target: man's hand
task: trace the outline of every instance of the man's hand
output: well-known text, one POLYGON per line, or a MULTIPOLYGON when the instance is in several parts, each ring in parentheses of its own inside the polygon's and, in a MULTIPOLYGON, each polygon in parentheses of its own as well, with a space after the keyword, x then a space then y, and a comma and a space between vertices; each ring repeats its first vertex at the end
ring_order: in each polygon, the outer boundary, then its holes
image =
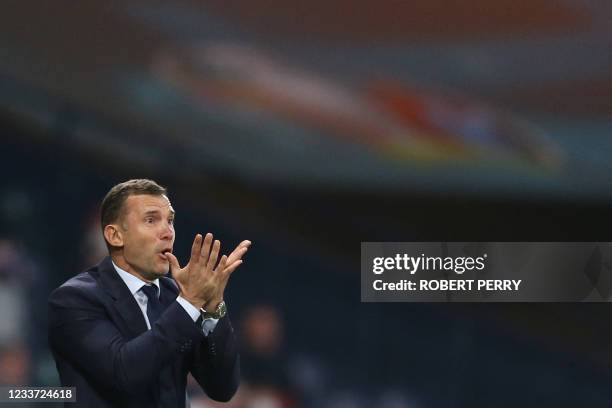
POLYGON ((212 233, 207 233, 204 240, 201 234, 197 234, 193 243, 189 263, 182 269, 176 257, 170 252, 164 253, 169 258, 171 274, 178 284, 183 297, 197 308, 203 308, 209 311, 214 311, 217 306, 223 299, 223 294, 230 275, 242 262, 242 258, 252 242, 245 240, 240 243, 229 256, 223 255, 217 264, 220 251, 220 241, 214 239, 212 233))

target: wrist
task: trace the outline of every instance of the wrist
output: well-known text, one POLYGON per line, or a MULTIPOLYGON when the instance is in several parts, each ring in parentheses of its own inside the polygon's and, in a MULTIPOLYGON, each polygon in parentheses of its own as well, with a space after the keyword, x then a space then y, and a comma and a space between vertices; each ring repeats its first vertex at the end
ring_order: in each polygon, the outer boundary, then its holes
POLYGON ((223 300, 221 299, 211 299, 213 300, 205 301, 200 307, 208 312, 213 312, 217 309, 219 305, 223 300))
POLYGON ((214 309, 210 308, 207 309, 201 308, 200 311, 204 319, 220 319, 225 316, 227 310, 224 300, 219 302, 210 302, 207 304, 212 306, 215 303, 217 303, 214 309))

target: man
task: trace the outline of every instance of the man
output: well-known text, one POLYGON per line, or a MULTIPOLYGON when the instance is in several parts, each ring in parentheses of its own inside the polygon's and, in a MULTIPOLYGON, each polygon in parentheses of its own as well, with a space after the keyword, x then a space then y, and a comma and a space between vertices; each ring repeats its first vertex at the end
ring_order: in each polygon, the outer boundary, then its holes
POLYGON ((189 262, 182 269, 172 251, 175 238, 174 221, 175 213, 163 187, 151 180, 137 179, 118 184, 109 191, 101 204, 101 226, 110 255, 96 266, 70 279, 51 294, 49 300, 49 340, 63 386, 76 386, 77 407, 182 407, 187 406, 186 389, 187 373, 191 373, 211 399, 229 401, 239 387, 239 360, 232 326, 227 315, 223 295, 229 276, 240 264, 251 242, 243 240, 232 253, 220 257, 220 242, 209 233, 204 239, 199 233, 194 239, 189 262), (173 279, 165 276, 170 268, 173 279))

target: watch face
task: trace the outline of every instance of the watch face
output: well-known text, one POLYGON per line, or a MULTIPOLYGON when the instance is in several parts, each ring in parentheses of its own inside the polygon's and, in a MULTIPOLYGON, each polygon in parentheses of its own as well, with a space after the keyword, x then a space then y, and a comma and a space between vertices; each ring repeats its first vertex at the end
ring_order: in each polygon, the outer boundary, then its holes
POLYGON ((216 318, 222 318, 226 313, 226 306, 224 301, 222 301, 217 307, 216 311, 215 312, 216 318))
POLYGON ((209 312, 202 308, 200 310, 202 314, 202 318, 204 319, 208 319, 212 318, 215 319, 219 319, 225 316, 227 310, 226 305, 224 301, 222 301, 217 307, 214 312, 209 312))

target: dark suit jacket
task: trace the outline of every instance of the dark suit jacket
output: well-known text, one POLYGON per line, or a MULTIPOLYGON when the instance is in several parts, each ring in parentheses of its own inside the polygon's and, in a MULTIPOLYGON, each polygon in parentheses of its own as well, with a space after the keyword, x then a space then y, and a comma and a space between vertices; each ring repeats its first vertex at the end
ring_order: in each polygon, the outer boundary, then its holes
POLYGON ((208 395, 214 400, 229 401, 239 386, 239 358, 232 326, 227 315, 219 321, 214 331, 207 337, 176 300, 178 289, 174 280, 165 277, 160 279, 160 300, 165 310, 149 331, 142 312, 133 296, 107 257, 98 265, 70 279, 52 293, 49 298, 49 340, 63 386, 76 386, 77 406, 88 407, 185 407, 186 375, 190 372, 208 395))

